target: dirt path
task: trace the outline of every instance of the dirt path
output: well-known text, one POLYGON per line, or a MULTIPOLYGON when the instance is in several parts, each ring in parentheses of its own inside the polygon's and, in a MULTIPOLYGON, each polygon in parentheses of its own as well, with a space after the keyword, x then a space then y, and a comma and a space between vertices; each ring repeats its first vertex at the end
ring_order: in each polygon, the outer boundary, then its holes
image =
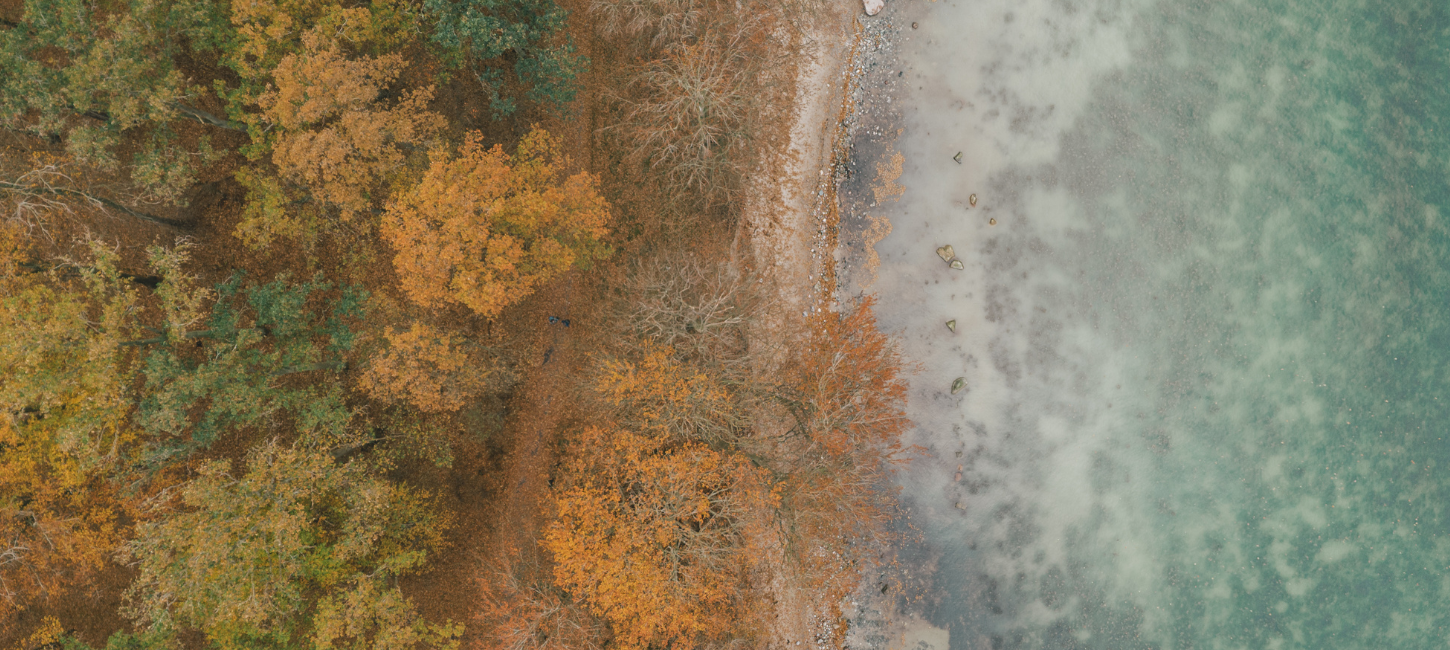
POLYGON ((540 335, 528 345, 538 351, 530 367, 521 370, 522 381, 509 401, 510 412, 501 431, 485 441, 463 441, 456 447, 454 467, 434 473, 431 479, 420 483, 443 498, 443 506, 455 515, 455 526, 450 535, 453 545, 433 558, 430 572, 411 578, 408 590, 428 620, 464 623, 463 648, 486 647, 489 633, 487 622, 478 620, 487 580, 493 579, 500 559, 520 552, 532 554, 548 520, 549 478, 557 450, 554 439, 562 420, 573 415, 574 395, 582 367, 581 340, 588 337, 588 326, 580 323, 548 323, 548 316, 570 317, 571 280, 530 302, 519 319, 530 328, 538 327, 540 335))

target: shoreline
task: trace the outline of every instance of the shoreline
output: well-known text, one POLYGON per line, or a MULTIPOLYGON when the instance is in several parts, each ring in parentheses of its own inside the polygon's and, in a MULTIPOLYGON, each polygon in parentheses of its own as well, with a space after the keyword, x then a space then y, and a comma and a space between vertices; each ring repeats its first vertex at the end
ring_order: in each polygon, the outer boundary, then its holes
MULTIPOLYGON (((782 308, 766 315, 762 336, 772 339, 787 330, 795 312, 803 316, 824 306, 821 279, 828 274, 825 242, 834 240, 832 229, 833 202, 824 200, 835 193, 824 189, 833 185, 835 152, 841 139, 841 112, 851 87, 849 69, 856 50, 856 38, 847 41, 844 36, 860 32, 859 0, 832 0, 834 12, 809 27, 805 35, 792 35, 790 53, 795 66, 789 107, 761 125, 762 132, 787 126, 785 141, 763 155, 759 170, 749 178, 740 226, 749 236, 749 255, 762 276, 770 277, 773 290, 782 308)), ((791 577, 783 562, 774 561, 767 577, 775 604, 770 621, 769 648, 820 647, 821 632, 838 626, 838 618, 791 577)))
MULTIPOLYGON (((895 139, 901 131, 884 127, 900 121, 899 107, 891 105, 892 80, 882 72, 900 33, 891 16, 866 13, 860 0, 842 0, 835 20, 814 28, 792 55, 797 60, 788 139, 751 180, 741 223, 748 231, 754 261, 773 281, 784 308, 765 328, 778 329, 796 309, 804 316, 818 309, 836 310, 845 301, 867 294, 879 260, 872 248, 892 231, 888 218, 867 214, 900 197, 901 154, 896 152, 895 139)), ((774 576, 775 612, 772 647, 818 646, 839 623, 846 646, 900 649, 923 647, 947 650, 948 631, 929 624, 908 595, 919 590, 920 572, 894 562, 907 548, 878 548, 882 564, 872 567, 879 575, 859 574, 859 586, 836 616, 831 611, 836 604, 809 601, 808 594, 792 587, 784 574, 774 576), (881 592, 883 582, 897 588, 881 592)), ((904 531, 912 529, 905 502, 897 525, 904 531)), ((905 547, 915 547, 914 540, 904 539, 905 547)))

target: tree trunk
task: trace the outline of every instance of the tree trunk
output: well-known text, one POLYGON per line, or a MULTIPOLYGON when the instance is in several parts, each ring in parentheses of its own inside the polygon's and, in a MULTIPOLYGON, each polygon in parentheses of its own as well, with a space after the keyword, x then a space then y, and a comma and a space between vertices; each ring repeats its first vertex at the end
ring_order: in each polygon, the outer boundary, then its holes
POLYGON ((137 211, 114 201, 93 195, 80 190, 42 186, 31 186, 5 181, 0 181, 0 191, 9 191, 24 194, 46 194, 60 196, 75 196, 100 206, 113 209, 135 218, 181 230, 190 229, 190 224, 180 221, 137 211))
POLYGON ((246 132, 246 125, 234 121, 218 117, 206 111, 188 106, 178 103, 173 103, 172 107, 192 118, 200 122, 216 127, 235 131, 246 132))

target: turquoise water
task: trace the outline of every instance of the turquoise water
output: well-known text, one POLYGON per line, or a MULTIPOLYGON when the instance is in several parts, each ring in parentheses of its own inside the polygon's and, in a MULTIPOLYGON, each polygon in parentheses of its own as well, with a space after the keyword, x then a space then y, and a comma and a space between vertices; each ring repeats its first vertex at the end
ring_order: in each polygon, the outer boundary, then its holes
POLYGON ((892 96, 903 132, 891 146, 905 158, 904 198, 871 212, 892 221, 875 284, 884 321, 923 368, 913 381, 911 411, 930 456, 903 479, 907 495, 935 553, 927 618, 950 632, 952 650, 987 648, 1450 648, 1450 186, 1450 4, 1442 0, 1197 2, 985 0, 893 5, 884 16, 902 27, 892 96), (954 272, 932 253, 950 243, 967 268, 954 272), (958 375, 969 389, 954 397, 947 389, 958 375))

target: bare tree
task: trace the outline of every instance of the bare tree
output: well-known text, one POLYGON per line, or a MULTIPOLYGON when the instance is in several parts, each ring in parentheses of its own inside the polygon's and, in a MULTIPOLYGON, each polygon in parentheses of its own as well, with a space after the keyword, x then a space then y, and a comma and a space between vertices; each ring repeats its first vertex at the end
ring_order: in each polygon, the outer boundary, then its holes
POLYGON ((613 97, 624 110, 623 119, 612 128, 628 141, 633 159, 646 164, 674 185, 697 193, 707 204, 720 203, 735 194, 753 163, 757 115, 769 105, 768 91, 774 82, 778 48, 763 47, 761 42, 773 38, 767 25, 761 18, 739 17, 729 20, 720 20, 701 28, 698 37, 668 48, 662 56, 631 69, 632 80, 626 93, 613 97))

